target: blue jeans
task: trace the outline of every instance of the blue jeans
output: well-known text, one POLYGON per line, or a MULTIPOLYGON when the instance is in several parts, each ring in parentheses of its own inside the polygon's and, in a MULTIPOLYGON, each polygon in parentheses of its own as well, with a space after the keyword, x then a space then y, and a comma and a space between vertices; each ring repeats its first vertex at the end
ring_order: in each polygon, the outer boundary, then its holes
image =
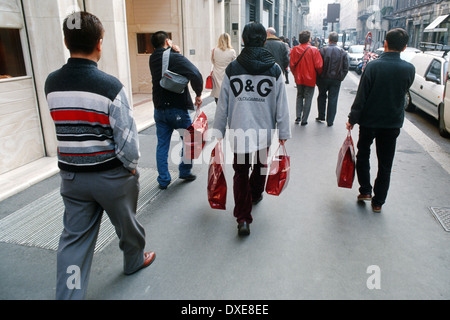
MULTIPOLYGON (((171 177, 168 168, 168 156, 172 134, 174 130, 181 129, 187 129, 192 123, 191 119, 187 110, 180 109, 176 108, 158 109, 155 108, 154 113, 154 118, 156 126, 157 142, 158 140, 156 153, 157 167, 159 175, 157 179, 158 183, 163 187, 167 186, 171 181, 171 177)), ((192 163, 189 159, 185 162, 183 158, 183 150, 182 148, 181 159, 179 166, 180 177, 185 177, 191 175, 192 163)), ((184 130, 180 130, 180 136, 183 138, 184 130)))

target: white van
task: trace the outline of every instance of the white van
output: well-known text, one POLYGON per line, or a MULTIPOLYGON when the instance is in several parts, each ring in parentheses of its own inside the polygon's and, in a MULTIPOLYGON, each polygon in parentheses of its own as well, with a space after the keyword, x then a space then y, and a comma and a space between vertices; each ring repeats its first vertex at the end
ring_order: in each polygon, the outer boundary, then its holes
POLYGON ((428 51, 423 53, 418 53, 409 61, 416 67, 416 72, 414 81, 405 98, 405 111, 414 111, 415 107, 416 107, 427 113, 440 121, 440 114, 443 113, 444 107, 444 90, 447 79, 448 59, 446 52, 440 51, 428 51))

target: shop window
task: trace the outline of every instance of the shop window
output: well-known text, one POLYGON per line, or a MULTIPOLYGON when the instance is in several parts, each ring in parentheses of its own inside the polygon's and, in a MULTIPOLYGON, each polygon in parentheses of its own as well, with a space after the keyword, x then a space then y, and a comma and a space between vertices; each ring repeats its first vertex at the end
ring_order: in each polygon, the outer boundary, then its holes
MULTIPOLYGON (((138 54, 151 54, 153 53, 155 49, 152 44, 151 42, 151 38, 153 34, 154 33, 138 33, 137 36, 137 40, 138 54)), ((172 34, 168 33, 170 39, 172 38, 172 34)))
POLYGON ((20 36, 20 30, 18 29, 0 28, 0 79, 10 78, 15 77, 26 76, 26 70, 22 47, 20 36))

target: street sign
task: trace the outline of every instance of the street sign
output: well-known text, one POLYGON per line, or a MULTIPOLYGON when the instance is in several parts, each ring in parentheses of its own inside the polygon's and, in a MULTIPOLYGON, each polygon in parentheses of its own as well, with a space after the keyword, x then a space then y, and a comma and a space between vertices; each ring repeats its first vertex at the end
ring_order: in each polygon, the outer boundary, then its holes
POLYGON ((328 4, 327 13, 327 22, 330 23, 338 23, 340 20, 340 4, 338 3, 331 3, 333 4, 328 4))

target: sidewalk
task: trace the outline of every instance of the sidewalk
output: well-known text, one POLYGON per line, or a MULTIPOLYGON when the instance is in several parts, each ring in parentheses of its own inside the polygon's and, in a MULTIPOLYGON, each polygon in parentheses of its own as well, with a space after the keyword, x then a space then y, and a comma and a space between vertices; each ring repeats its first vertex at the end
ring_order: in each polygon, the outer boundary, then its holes
MULTIPOLYGON (((57 156, 53 157, 44 157, 23 166, 0 175, 0 202, 15 194, 20 192, 39 182, 48 178, 59 172, 57 165, 57 156)), ((154 124, 153 113, 153 104, 150 94, 133 94, 134 115, 137 126, 138 132, 141 132, 154 124)), ((206 99, 210 94, 209 90, 203 93, 202 99, 206 99)))

